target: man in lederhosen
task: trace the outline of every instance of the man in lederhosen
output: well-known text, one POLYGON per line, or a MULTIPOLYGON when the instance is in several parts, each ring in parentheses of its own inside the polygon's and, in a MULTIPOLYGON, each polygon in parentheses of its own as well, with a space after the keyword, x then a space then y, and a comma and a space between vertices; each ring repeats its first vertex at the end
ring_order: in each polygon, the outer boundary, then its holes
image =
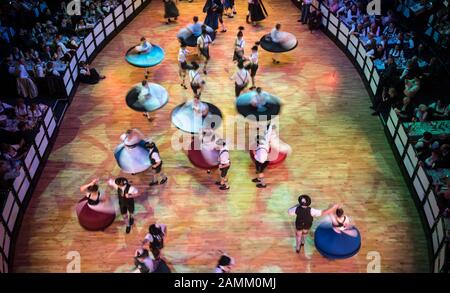
POLYGON ((190 52, 188 51, 186 47, 186 43, 182 42, 180 45, 180 47, 178 55, 179 75, 181 80, 181 85, 184 89, 188 89, 187 88, 185 84, 186 73, 189 68, 190 70, 190 67, 187 62, 187 56, 190 52))
POLYGON ((158 184, 163 184, 167 182, 168 178, 162 172, 162 166, 163 162, 160 157, 158 148, 156 146, 154 142, 148 142, 147 141, 146 146, 149 150, 149 157, 153 174, 152 175, 152 181, 148 184, 151 186, 158 184))
POLYGON ((209 49, 209 45, 213 43, 213 42, 206 29, 206 27, 202 27, 202 33, 197 39, 197 47, 201 56, 205 59, 204 63, 203 72, 206 76, 207 72, 207 70, 206 70, 208 62, 210 58, 209 49))
POLYGON ((214 183, 219 186, 219 190, 227 190, 231 187, 228 185, 227 174, 230 167, 230 160, 229 153, 225 140, 221 139, 219 139, 216 143, 216 148, 219 152, 218 159, 219 165, 220 179, 214 183))
POLYGON ((108 184, 112 187, 116 189, 117 191, 119 202, 120 211, 126 224, 126 234, 130 233, 132 225, 134 224, 134 218, 133 218, 135 207, 134 198, 138 196, 138 191, 135 187, 130 185, 129 181, 123 177, 119 177, 114 180, 109 178, 108 184))
POLYGON ((201 76, 198 69, 199 69, 199 65, 197 62, 193 61, 191 64, 192 69, 190 70, 189 71, 189 76, 191 89, 193 90, 194 95, 198 95, 200 96, 202 91, 205 84, 205 82, 201 76))
POLYGON ((269 147, 264 138, 258 135, 256 139, 257 140, 257 144, 256 148, 254 152, 254 159, 256 170, 257 177, 253 179, 252 178, 252 182, 256 183, 256 187, 259 188, 266 188, 266 185, 264 181, 264 171, 268 165, 269 163, 268 159, 269 147))
POLYGON ((304 246, 305 239, 309 231, 312 226, 314 217, 321 217, 321 216, 333 213, 339 207, 338 203, 329 208, 325 210, 314 209, 310 207, 311 203, 311 198, 307 195, 300 195, 298 199, 299 204, 292 207, 288 210, 288 215, 296 215, 296 219, 295 223, 296 229, 296 253, 299 253, 302 246, 304 246))
POLYGON ((238 69, 230 78, 230 79, 235 81, 235 96, 238 97, 241 93, 248 85, 250 79, 250 75, 248 71, 244 68, 244 64, 242 61, 237 64, 238 69))

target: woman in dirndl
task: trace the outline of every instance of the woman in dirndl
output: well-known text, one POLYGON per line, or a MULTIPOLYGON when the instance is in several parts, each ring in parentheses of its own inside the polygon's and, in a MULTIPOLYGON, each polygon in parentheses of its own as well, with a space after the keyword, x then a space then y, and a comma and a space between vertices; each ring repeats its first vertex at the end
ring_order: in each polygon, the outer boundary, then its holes
POLYGON ((163 0, 165 12, 163 17, 167 19, 166 24, 168 24, 172 22, 171 18, 174 18, 174 21, 176 21, 178 16, 179 16, 179 12, 175 2, 174 0, 163 0))

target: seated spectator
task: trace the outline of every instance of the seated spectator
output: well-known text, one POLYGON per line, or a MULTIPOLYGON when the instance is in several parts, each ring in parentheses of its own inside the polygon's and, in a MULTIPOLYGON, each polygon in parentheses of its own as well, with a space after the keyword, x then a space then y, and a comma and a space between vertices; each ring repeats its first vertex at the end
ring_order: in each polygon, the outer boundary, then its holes
POLYGON ((435 168, 450 168, 450 145, 448 144, 442 144, 440 148, 441 155, 439 160, 436 162, 435 163, 435 168))
POLYGON ((17 90, 20 96, 24 98, 35 98, 38 94, 38 90, 36 86, 32 80, 31 79, 25 67, 25 60, 21 59, 17 67, 17 76, 16 82, 17 86, 17 90))
POLYGON ((0 150, 3 159, 9 161, 11 165, 15 168, 20 168, 21 164, 21 160, 24 156, 27 153, 23 152, 20 154, 16 148, 11 145, 3 143, 1 144, 0 145, 0 150))
POLYGON ((44 114, 48 107, 47 105, 41 104, 31 103, 28 110, 27 120, 29 121, 32 127, 33 127, 42 119, 44 114))
POLYGON ((441 186, 443 185, 437 184, 435 186, 435 191, 437 202, 439 209, 440 213, 443 213, 448 215, 448 212, 450 208, 450 181, 448 181, 446 186, 441 186))
POLYGON ((28 116, 29 107, 27 106, 22 98, 21 98, 17 100, 17 103, 15 107, 15 112, 16 118, 20 120, 20 121, 24 121, 27 120, 28 116))
POLYGON ((18 169, 10 164, 11 163, 6 160, 0 160, 0 188, 3 189, 7 189, 12 183, 14 179, 20 175, 20 171, 19 173, 20 168, 18 169))
POLYGON ((336 14, 340 7, 339 2, 339 0, 330 0, 329 3, 329 8, 332 13, 336 14))
POLYGON ((33 68, 34 77, 37 78, 41 78, 45 77, 45 63, 42 62, 40 58, 38 58, 35 63, 35 64, 33 68))
POLYGON ((77 24, 75 28, 76 33, 81 35, 86 34, 88 30, 93 28, 94 26, 94 25, 89 23, 85 23, 84 19, 81 18, 77 24))
POLYGON ((441 156, 440 151, 439 149, 434 149, 433 151, 432 149, 431 155, 422 162, 422 161, 420 162, 422 166, 426 168, 427 169, 431 169, 435 167, 435 163, 439 161, 441 156))
POLYGON ((89 64, 88 64, 83 61, 81 61, 79 65, 80 69, 80 81, 83 83, 91 84, 95 84, 99 82, 102 79, 107 78, 103 75, 100 75, 95 68, 90 68, 89 64))
POLYGON ((13 47, 11 54, 12 59, 15 61, 20 61, 21 59, 25 59, 25 57, 21 50, 17 47, 13 47))
POLYGON ((397 64, 395 62, 393 57, 389 57, 386 62, 385 65, 385 69, 381 75, 380 84, 383 88, 383 90, 390 87, 396 87, 399 81, 398 78, 397 68, 397 64))
POLYGON ((45 74, 47 76, 60 76, 60 74, 54 67, 54 63, 52 61, 48 61, 46 65, 45 74))
POLYGON ((380 98, 376 99, 373 107, 371 107, 374 111, 371 115, 376 116, 386 111, 391 107, 395 106, 400 103, 400 98, 397 91, 395 87, 391 87, 386 91, 384 91, 380 98))
POLYGON ((383 31, 383 35, 384 35, 389 38, 394 38, 397 33, 397 29, 394 23, 392 21, 388 26, 387 25, 383 31))
POLYGON ((418 76, 410 80, 406 79, 405 80, 405 86, 404 93, 406 97, 412 98, 416 96, 421 87, 421 82, 418 76))
POLYGON ((414 111, 414 115, 412 119, 413 122, 424 122, 428 120, 428 108, 426 105, 422 104, 420 104, 414 111))
POLYGON ((391 48, 388 54, 388 57, 397 58, 399 58, 403 56, 403 51, 401 49, 400 45, 396 44, 393 48, 391 48))
POLYGON ((431 104, 430 104, 428 108, 430 109, 432 120, 442 120, 447 118, 448 116, 448 109, 447 105, 444 104, 441 99, 438 99, 437 101, 431 104))
POLYGON ((403 102, 401 106, 394 109, 394 110, 397 114, 399 118, 402 122, 410 122, 412 119, 414 110, 414 106, 411 103, 411 99, 408 97, 404 97, 403 100, 403 102))

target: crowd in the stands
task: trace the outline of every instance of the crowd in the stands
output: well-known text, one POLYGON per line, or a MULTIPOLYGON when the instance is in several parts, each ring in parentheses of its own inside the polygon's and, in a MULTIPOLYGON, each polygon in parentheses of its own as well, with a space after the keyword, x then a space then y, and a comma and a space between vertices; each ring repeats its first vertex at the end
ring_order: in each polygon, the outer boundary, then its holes
POLYGON ((26 98, 35 98, 38 94, 39 83, 46 77, 59 77, 62 73, 84 37, 95 25, 101 19, 119 5, 121 1, 113 0, 92 0, 81 1, 81 15, 68 15, 66 5, 71 1, 16 0, 3 4, 0 8, 0 59, 3 65, 4 76, 8 78, 11 84, 16 84, 16 90, 19 96, 26 98))
POLYGON ((0 146, 0 189, 4 191, 19 174, 22 159, 26 153, 36 134, 39 123, 44 117, 47 107, 47 105, 35 103, 26 104, 22 98, 17 99, 16 103, 13 105, 7 103, 0 96, 0 135, 1 139, 0 146))
POLYGON ((372 59, 376 67, 381 74, 381 86, 382 90, 374 102, 373 115, 388 112, 392 106, 401 120, 406 122, 417 121, 444 120, 449 118, 449 96, 428 97, 432 88, 445 80, 450 81, 443 73, 442 67, 438 59, 429 51, 428 46, 419 39, 416 32, 412 30, 407 30, 399 25, 399 19, 393 9, 380 16, 368 15, 366 9, 368 0, 328 0, 328 4, 332 12, 339 16, 341 20, 348 25, 351 34, 359 38, 363 42, 368 57, 372 59))
MULTIPOLYGON (((450 84, 450 80, 441 63, 434 53, 429 50, 430 46, 418 37, 418 32, 401 26, 401 16, 394 12, 395 6, 380 16, 368 15, 366 9, 368 0, 326 0, 329 8, 337 16, 348 26, 351 34, 359 38, 380 74, 380 84, 381 91, 375 98, 373 108, 373 115, 386 114, 393 108, 402 122, 425 122, 450 119, 450 99, 448 91, 438 91, 443 87, 450 84)), ((440 177, 450 168, 450 142, 447 138, 450 134, 444 129, 438 135, 427 132, 414 144, 420 163, 427 171, 433 179, 434 186, 440 210, 445 216, 450 217, 450 179, 447 184, 442 182, 440 177)), ((439 17, 435 19, 437 25, 443 25, 448 22, 448 8, 439 13, 439 17)))
MULTIPOLYGON (((36 134, 36 127, 47 109, 46 105, 38 103, 35 98, 42 95, 39 91, 43 82, 52 82, 52 78, 62 80, 61 76, 75 51, 88 31, 92 29, 97 22, 109 13, 123 1, 109 0, 89 0, 81 1, 81 15, 71 15, 67 14, 66 6, 70 1, 15 0, 0 4, 0 58, 3 84, 2 93, 15 98, 15 100, 0 98, 0 191, 6 189, 19 174, 21 161, 25 155, 36 134), (7 92, 6 87, 14 84, 15 92, 7 92)), ((89 83, 94 83, 105 77, 82 61, 80 65, 80 80, 89 83)))

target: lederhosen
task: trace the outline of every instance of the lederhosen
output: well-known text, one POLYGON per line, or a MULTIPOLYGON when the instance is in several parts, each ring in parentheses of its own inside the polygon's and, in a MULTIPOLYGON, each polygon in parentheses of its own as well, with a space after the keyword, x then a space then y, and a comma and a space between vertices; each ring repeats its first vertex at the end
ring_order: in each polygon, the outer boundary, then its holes
POLYGON ((295 211, 296 215, 297 215, 295 224, 296 226, 296 230, 300 231, 301 230, 309 230, 312 226, 313 222, 313 218, 311 214, 311 208, 309 207, 304 208, 300 206, 298 206, 295 211))
MULTIPOLYGON (((227 167, 221 168, 219 168, 221 173, 220 175, 223 179, 224 178, 226 177, 231 164, 229 163, 227 167)), ((221 150, 219 153, 218 159, 219 157, 219 164, 220 162, 220 157, 224 152, 228 152, 228 150, 221 150)))
POLYGON ((190 67, 187 62, 186 60, 182 62, 180 61, 179 60, 179 65, 182 70, 186 70, 190 69, 190 67))
POLYGON ((192 79, 192 81, 190 83, 191 89, 193 90, 194 94, 198 94, 198 91, 201 87, 202 86, 198 84, 194 84, 193 82, 199 73, 197 72, 196 72, 192 79))
POLYGON ((134 213, 135 206, 134 203, 134 198, 127 198, 123 195, 128 193, 131 186, 132 185, 127 184, 123 192, 121 188, 118 188, 117 191, 117 195, 118 193, 120 211, 122 215, 127 213, 128 212, 132 214, 134 213))
POLYGON ((157 164, 157 163, 152 157, 153 153, 157 153, 159 157, 159 151, 156 146, 155 146, 151 152, 150 150, 149 157, 151 163, 152 169, 153 170, 154 170, 156 174, 159 174, 161 171, 163 162, 161 161, 158 167, 154 168, 153 169, 153 165, 157 164))
MULTIPOLYGON (((246 78, 243 79, 239 73, 240 71, 237 74, 237 75, 242 82, 245 82, 244 84, 240 85, 237 84, 237 82, 235 82, 235 92, 237 98, 240 95, 241 91, 247 87, 248 83, 248 81, 246 81, 245 83, 246 78)), ((249 72, 245 71, 246 76, 244 77, 247 77, 248 73, 249 72)))
POLYGON ((209 35, 206 35, 206 38, 203 34, 199 37, 203 39, 203 46, 199 48, 201 55, 202 55, 208 60, 210 59, 209 50, 209 43, 205 46, 207 37, 208 38, 210 38, 209 35))
MULTIPOLYGON (((258 174, 263 173, 266 167, 268 166, 269 162, 267 159, 264 163, 261 163, 257 160, 255 158, 256 172, 258 174)), ((268 152, 265 148, 261 147, 257 147, 255 151, 255 155, 256 157, 256 152, 261 149, 265 149, 268 154, 268 152)))
MULTIPOLYGON (((238 62, 242 60, 242 57, 244 54, 242 50, 242 55, 239 55, 236 50, 236 48, 235 48, 233 58, 233 61, 238 61, 238 62)), ((240 48, 242 45, 243 40, 240 40, 239 44, 237 43, 238 39, 237 41, 236 39, 235 46, 236 47, 238 44, 240 48)))

